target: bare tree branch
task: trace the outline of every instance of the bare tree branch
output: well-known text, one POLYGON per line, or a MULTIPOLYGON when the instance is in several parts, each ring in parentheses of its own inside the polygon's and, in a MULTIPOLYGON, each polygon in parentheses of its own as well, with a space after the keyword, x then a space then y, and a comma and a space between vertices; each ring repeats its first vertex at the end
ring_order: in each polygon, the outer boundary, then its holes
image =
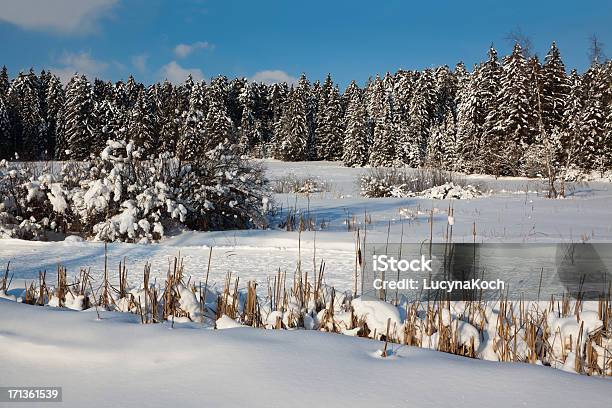
POLYGON ((604 63, 607 59, 603 50, 604 49, 604 45, 599 39, 596 34, 592 34, 589 38, 590 46, 588 55, 592 65, 596 65, 604 63))
POLYGON ((533 56, 532 49, 532 43, 530 37, 524 33, 520 27, 518 27, 507 34, 505 38, 510 44, 512 46, 517 43, 521 46, 523 55, 527 59, 533 56))

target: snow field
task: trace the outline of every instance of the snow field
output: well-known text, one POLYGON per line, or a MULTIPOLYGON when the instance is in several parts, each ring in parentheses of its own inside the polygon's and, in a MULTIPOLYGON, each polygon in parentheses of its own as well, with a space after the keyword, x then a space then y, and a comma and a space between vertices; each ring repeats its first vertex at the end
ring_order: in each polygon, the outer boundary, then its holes
MULTIPOLYGON (((473 242, 472 228, 476 222, 477 242, 606 242, 612 240, 612 216, 607 206, 612 195, 608 183, 577 185, 573 195, 563 200, 548 200, 541 195, 542 180, 476 178, 493 191, 485 197, 449 200, 414 198, 360 198, 357 180, 366 169, 352 169, 326 162, 292 163, 265 161, 271 182, 288 174, 315 179, 326 185, 325 190, 307 194, 279 193, 274 197, 279 209, 268 230, 184 232, 151 245, 116 243, 108 244, 109 281, 117 288, 119 261, 127 263, 126 297, 113 293, 108 309, 91 307, 90 293, 65 293, 63 297, 55 295, 55 272, 59 263, 67 268, 68 282, 75 282, 82 267, 89 271, 94 292, 103 284, 104 244, 71 237, 59 242, 36 242, 0 238, 0 266, 10 263, 11 287, 0 293, 0 345, 4 351, 0 363, 9 379, 24 382, 56 378, 74 391, 66 406, 79 406, 86 398, 102 399, 101 388, 83 381, 88 372, 96 372, 99 380, 125 395, 107 397, 110 403, 130 405, 148 391, 160 404, 171 399, 190 407, 197 396, 215 406, 231 406, 239 401, 227 384, 237 384, 254 395, 252 406, 264 405, 264 395, 287 399, 305 386, 291 378, 297 370, 304 373, 321 403, 337 404, 341 389, 343 401, 358 406, 381 404, 400 406, 415 400, 420 407, 452 403, 458 406, 516 406, 518 402, 540 406, 567 406, 572 400, 584 406, 603 406, 611 383, 563 373, 610 374, 610 340, 603 332, 604 320, 597 304, 583 304, 577 316, 571 303, 564 312, 549 304, 436 304, 431 307, 402 301, 399 306, 364 298, 354 298, 347 292, 353 287, 355 230, 349 231, 349 223, 367 231, 368 242, 419 242, 429 237, 429 222, 433 210, 433 241, 442 242, 448 223, 453 225, 454 242, 473 242), (184 260, 183 279, 175 284, 175 307, 160 325, 135 325, 152 316, 150 293, 143 285, 144 266, 150 265, 150 284, 156 283, 158 307, 164 308, 163 287, 175 256, 184 260), (318 231, 290 232, 277 227, 291 208, 313 218, 318 231), (43 294, 44 307, 16 304, 25 300, 25 289, 46 269, 49 292, 43 294), (319 288, 292 292, 298 258, 312 286, 322 260, 326 266, 319 288), (248 282, 257 282, 257 314, 249 310, 248 282), (280 271, 287 281, 279 296, 268 293, 280 271), (205 306, 199 283, 206 279, 211 246, 213 250, 205 306), (389 323, 391 358, 382 359, 380 353, 389 323), (488 363, 420 349, 440 350, 497 363, 488 363), (63 356, 71 368, 57 373, 56 367, 63 356), (248 324, 268 329, 207 330, 232 328, 248 324), (34 324, 28 326, 25 320, 47 326, 48 337, 34 324), (128 364, 122 371, 115 366, 122 357, 128 364), (498 364, 502 362, 526 361, 534 364, 498 364), (237 293, 233 287, 236 277, 240 278, 237 293), (266 367, 280 367, 273 374, 266 367), (224 283, 231 272, 230 285, 224 283), (141 346, 129 342, 137 338, 141 346)), ((42 293, 35 286, 29 295, 30 301, 42 293)))
POLYGON ((437 407, 451 404, 457 407, 496 406, 501 408, 523 406, 552 407, 576 406, 602 408, 609 399, 611 387, 609 380, 589 378, 531 365, 491 363, 410 347, 392 346, 393 358, 381 359, 376 351, 383 347, 382 342, 310 331, 278 331, 243 328, 224 330, 201 330, 197 324, 175 325, 172 331, 169 324, 143 326, 136 315, 102 311, 100 321, 93 310, 79 313, 49 308, 41 308, 0 300, 0 348, 11 353, 0 353, 0 381, 5 384, 39 385, 52 383, 63 388, 63 407, 102 406, 197 406, 232 407, 244 405, 247 399, 249 407, 314 406, 404 406, 437 407))

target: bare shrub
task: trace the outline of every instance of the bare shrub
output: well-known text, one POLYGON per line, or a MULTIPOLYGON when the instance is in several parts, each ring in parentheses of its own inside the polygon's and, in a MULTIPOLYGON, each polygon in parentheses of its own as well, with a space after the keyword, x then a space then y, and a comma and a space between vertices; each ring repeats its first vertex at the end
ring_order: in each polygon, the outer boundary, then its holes
POLYGON ((410 197, 422 192, 430 188, 452 183, 456 186, 466 187, 468 184, 463 176, 459 174, 447 171, 436 169, 421 169, 373 168, 366 174, 361 176, 359 180, 362 195, 369 198, 392 197, 410 197))
POLYGON ((290 193, 294 193, 309 194, 321 192, 331 192, 331 183, 311 177, 302 177, 291 173, 273 180, 272 191, 279 194, 290 193))

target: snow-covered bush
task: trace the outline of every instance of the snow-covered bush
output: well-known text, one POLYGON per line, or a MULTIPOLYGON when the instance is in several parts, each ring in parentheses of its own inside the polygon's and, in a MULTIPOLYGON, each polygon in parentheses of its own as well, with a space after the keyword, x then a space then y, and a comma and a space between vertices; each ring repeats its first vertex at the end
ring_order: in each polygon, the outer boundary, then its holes
POLYGON ((434 187, 440 186, 451 183, 457 186, 466 186, 465 181, 454 173, 432 169, 423 169, 415 170, 391 168, 375 168, 360 177, 360 184, 362 196, 370 198, 393 197, 411 197, 417 195, 434 187))
POLYGON ((29 179, 29 175, 25 169, 14 165, 6 160, 0 160, 0 211, 4 212, 8 210, 18 211, 23 193, 21 186, 24 183, 29 179))
POLYGON ((283 193, 289 193, 310 194, 322 192, 327 192, 331 190, 331 186, 326 182, 313 177, 300 177, 291 173, 275 179, 272 189, 274 193, 282 194, 283 193))
POLYGON ((0 164, 0 236, 39 240, 46 238, 45 231, 64 231, 67 224, 69 209, 67 198, 67 193, 59 179, 45 170, 38 177, 32 167, 25 165, 16 165, 3 160, 0 164))
POLYGON ((241 158, 231 144, 222 144, 208 152, 205 160, 183 162, 168 153, 155 157, 146 158, 133 142, 109 140, 99 158, 88 162, 67 162, 57 175, 46 171, 37 177, 27 166, 0 161, 0 235, 30 239, 44 239, 46 231, 73 232, 87 238, 109 241, 148 242, 161 239, 168 230, 184 226, 200 230, 259 227, 264 226, 268 207, 268 195, 262 168, 241 158))
POLYGON ((185 204, 188 210, 186 225, 193 229, 202 230, 238 229, 260 227, 266 226, 266 214, 269 208, 269 196, 263 168, 259 165, 249 162, 239 154, 237 146, 231 145, 226 141, 206 153, 206 160, 191 163, 179 170, 184 176, 178 178, 180 192, 178 196, 185 204))
POLYGON ((90 171, 93 176, 84 188, 74 195, 73 199, 84 229, 97 239, 111 241, 115 240, 144 242, 160 239, 168 229, 183 225, 198 230, 211 230, 235 228, 261 227, 265 222, 267 198, 263 173, 260 167, 251 165, 239 156, 232 146, 222 144, 206 153, 206 160, 183 162, 167 153, 144 161, 141 151, 135 148, 133 142, 109 141, 99 160, 90 171))
POLYGON ((482 192, 477 188, 471 185, 461 186, 450 182, 442 185, 433 187, 420 193, 420 196, 424 198, 435 199, 470 199, 482 196, 482 192))
POLYGON ((362 196, 370 198, 395 197, 406 197, 414 195, 408 184, 410 178, 406 172, 396 169, 375 168, 368 173, 361 176, 360 181, 361 192, 362 196))
POLYGON ((186 210, 184 206, 177 202, 175 191, 165 183, 164 169, 166 158, 151 160, 143 160, 139 149, 131 142, 109 140, 105 148, 89 170, 90 178, 81 184, 81 188, 76 189, 72 197, 73 204, 80 221, 80 230, 98 240, 111 241, 147 242, 160 239, 164 234, 164 224, 174 220, 180 223, 185 221, 186 210))

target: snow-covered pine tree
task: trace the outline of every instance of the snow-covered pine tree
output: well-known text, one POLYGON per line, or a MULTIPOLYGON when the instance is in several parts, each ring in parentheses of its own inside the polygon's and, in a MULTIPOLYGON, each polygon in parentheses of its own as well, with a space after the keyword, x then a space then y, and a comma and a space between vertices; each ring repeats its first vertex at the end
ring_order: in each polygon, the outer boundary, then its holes
POLYGON ((344 134, 342 111, 341 102, 338 88, 334 87, 329 91, 329 95, 325 99, 325 104, 320 112, 317 127, 316 145, 317 149, 317 157, 321 160, 340 160, 342 157, 342 153, 344 134))
POLYGON ((434 85, 433 76, 431 70, 427 69, 420 73, 415 83, 415 88, 408 107, 408 126, 406 136, 401 142, 402 156, 402 163, 412 167, 418 167, 423 163, 426 153, 430 127, 432 120, 432 112, 434 93, 434 85))
POLYGON ((326 78, 321 86, 321 92, 319 96, 319 100, 318 103, 319 107, 323 107, 326 103, 328 97, 331 91, 334 87, 334 83, 330 73, 328 73, 326 77, 326 78))
POLYGON ((254 83, 248 81, 243 88, 241 93, 238 97, 241 106, 240 125, 238 129, 238 144, 242 153, 247 154, 251 154, 255 146, 261 142, 261 137, 259 125, 260 122, 255 118, 255 100, 254 83))
POLYGON ((444 120, 441 127, 444 136, 443 140, 444 152, 443 168, 448 170, 459 171, 458 158, 458 148, 456 126, 456 118, 452 115, 447 115, 444 120))
POLYGON ((365 108, 364 98, 365 92, 360 89, 355 80, 353 80, 345 90, 341 98, 343 101, 346 100, 346 102, 341 102, 346 105, 346 114, 348 114, 348 108, 352 100, 356 95, 361 101, 365 108))
POLYGON ((307 145, 309 133, 304 102, 298 93, 292 87, 290 91, 281 117, 277 124, 274 143, 275 149, 274 154, 275 158, 286 161, 302 161, 307 159, 307 145))
POLYGON ((466 80, 469 75, 469 73, 465 64, 462 60, 456 64, 454 72, 457 84, 457 93, 461 89, 462 83, 466 80))
MULTIPOLYGON (((45 123, 45 129, 43 137, 44 141, 43 152, 43 156, 47 153, 47 148, 50 141, 49 140, 47 114, 47 107, 46 103, 47 97, 47 91, 52 74, 49 72, 43 69, 38 77, 38 85, 39 94, 38 98, 40 102, 40 106, 41 114, 45 123)), ((41 157, 47 160, 49 157, 41 157)))
POLYGON ((565 110, 563 116, 563 120, 562 131, 560 140, 562 151, 563 151, 561 160, 566 170, 579 164, 579 159, 577 156, 581 143, 580 139, 582 126, 581 123, 583 107, 582 81, 580 76, 574 68, 570 74, 568 79, 569 85, 569 91, 565 106, 565 110))
POLYGON ((37 160, 41 159, 45 148, 45 136, 46 126, 40 97, 41 95, 39 79, 32 70, 26 73, 22 72, 12 81, 7 98, 10 106, 10 118, 12 125, 12 137, 14 150, 22 160, 37 160))
POLYGON ((157 125, 157 129, 159 144, 159 152, 174 152, 177 146, 177 142, 180 138, 181 114, 179 110, 179 99, 178 92, 174 86, 167 80, 160 84, 156 84, 151 95, 157 125))
POLYGON ((385 100, 384 91, 381 78, 377 74, 374 80, 370 80, 364 92, 364 96, 367 115, 368 113, 368 118, 370 137, 373 141, 374 130, 376 122, 380 119, 383 114, 385 100))
POLYGON ((92 136, 91 152, 98 155, 107 145, 107 140, 112 140, 125 137, 126 129, 125 123, 127 120, 120 105, 120 96, 124 94, 111 82, 95 81, 93 90, 94 96, 94 111, 93 116, 95 119, 96 128, 92 136))
POLYGON ((265 146, 271 138, 270 121, 270 112, 268 96, 269 91, 266 84, 254 82, 249 83, 253 99, 252 112, 257 134, 257 139, 251 150, 251 154, 256 157, 266 157, 265 146))
POLYGON ((499 92, 501 74, 501 70, 496 49, 492 45, 488 52, 488 60, 475 68, 470 76, 468 85, 463 88, 458 109, 457 136, 459 149, 459 154, 462 170, 470 172, 476 171, 483 172, 486 163, 492 160, 490 148, 493 144, 495 135, 492 130, 497 113, 497 96, 499 92))
POLYGON ((181 84, 182 92, 184 95, 184 97, 188 99, 195 83, 191 74, 189 74, 183 84, 181 84))
POLYGON ((93 113, 94 105, 93 91, 86 77, 75 74, 66 86, 66 100, 60 115, 60 119, 59 136, 56 145, 56 157, 62 160, 68 159, 81 160, 88 158, 92 152, 90 150, 94 140, 95 124, 93 113))
POLYGON ((7 68, 8 67, 4 66, 3 67, 0 71, 0 97, 6 98, 7 97, 10 86, 10 82, 7 68))
POLYGON ((326 143, 327 135, 325 134, 329 129, 325 130, 328 100, 334 87, 334 84, 330 74, 328 74, 319 91, 316 104, 317 106, 316 117, 315 121, 316 123, 314 135, 314 149, 316 153, 316 159, 324 159, 324 147, 321 145, 326 143))
POLYGON ((475 154, 479 151, 479 143, 482 132, 482 126, 484 121, 478 97, 479 85, 479 71, 481 67, 476 67, 474 71, 463 76, 459 83, 459 89, 457 95, 457 150, 458 158, 457 169, 468 173, 474 171, 475 154))
POLYGON ((10 126, 8 110, 6 104, 4 100, 4 96, 0 95, 0 160, 5 159, 11 159, 10 138, 10 126))
POLYGON ((425 164, 427 167, 439 169, 443 168, 445 159, 445 148, 444 143, 445 133, 442 124, 436 123, 431 126, 430 136, 428 140, 425 164))
POLYGON ((604 104, 605 124, 604 147, 604 164, 606 169, 612 168, 612 84, 612 60, 608 60, 604 69, 604 78, 608 85, 604 94, 604 104))
MULTIPOLYGON (((393 132, 396 143, 400 143, 401 117, 405 109, 404 109, 399 102, 395 76, 388 72, 387 72, 381 81, 385 96, 391 103, 392 112, 391 113, 393 125, 394 127, 393 132)), ((394 149, 396 156, 398 153, 397 149, 394 149)))
MULTIPOLYGON (((397 101, 399 105, 403 107, 407 107, 410 103, 413 93, 415 89, 415 84, 418 74, 414 71, 409 71, 401 70, 397 72, 395 80, 395 90, 394 94, 397 101)), ((407 112, 407 108, 402 111, 407 112)))
MULTIPOLYGON (((180 136, 177 145, 177 155, 181 160, 192 161, 198 160, 203 158, 206 151, 205 145, 207 136, 206 123, 206 115, 209 109, 208 89, 204 81, 199 81, 192 85, 189 101, 189 107, 188 111, 183 113, 182 122, 179 132, 180 136)), ((163 144, 168 147, 171 143, 167 141, 163 144)))
POLYGON ((394 165, 396 155, 395 152, 397 141, 397 136, 396 132, 397 128, 393 113, 394 113, 393 103, 391 95, 379 95, 383 98, 382 105, 382 112, 378 113, 377 119, 375 123, 372 144, 369 155, 369 164, 373 167, 390 167, 394 165))
POLYGON ((383 78, 382 80, 382 84, 384 91, 387 96, 391 95, 394 99, 396 97, 395 94, 395 77, 389 72, 387 72, 383 78))
POLYGON ((343 162, 346 166, 352 167, 363 166, 367 164, 369 156, 368 150, 369 140, 369 136, 368 123, 366 111, 360 92, 354 80, 350 85, 345 93, 349 99, 348 107, 345 117, 346 128, 344 133, 343 162))
POLYGON ((436 123, 441 123, 449 115, 456 117, 456 113, 457 109, 456 104, 456 96, 458 85, 458 81, 456 75, 446 66, 435 68, 434 75, 434 86, 433 115, 432 120, 436 123))
POLYGON ((53 156, 55 151, 55 143, 57 139, 58 125, 58 117, 65 102, 65 94, 60 79, 55 75, 51 75, 49 78, 46 93, 46 117, 47 143, 47 151, 50 156, 53 156))
POLYGON ((146 90, 140 89, 137 97, 130 111, 127 124, 126 133, 128 140, 133 140, 136 145, 141 148, 144 155, 149 156, 156 153, 154 150, 158 145, 154 131, 154 121, 152 109, 148 95, 146 90))
POLYGON ((285 83, 273 83, 268 89, 268 96, 267 98, 269 103, 270 119, 271 125, 273 128, 278 121, 279 121, 284 109, 285 103, 288 99, 289 91, 289 86, 285 83))
POLYGON ((110 96, 108 96, 100 101, 95 101, 94 111, 94 115, 96 119, 96 130, 92 137, 91 147, 92 153, 100 153, 105 146, 106 141, 115 137, 122 137, 125 133, 125 129, 121 129, 121 124, 118 119, 117 109, 110 96))
POLYGON ((456 108, 455 129, 455 160, 451 168, 457 171, 463 171, 467 169, 463 158, 463 137, 460 133, 461 128, 460 124, 464 118, 464 100, 468 100, 471 95, 471 84, 473 75, 468 70, 463 62, 459 62, 455 68, 455 75, 457 83, 457 87, 454 104, 456 108))
POLYGON ((316 80, 313 84, 311 90, 312 104, 311 109, 312 121, 311 123, 312 129, 310 129, 312 139, 311 143, 312 147, 311 146, 312 151, 310 152, 311 160, 316 160, 316 130, 318 117, 319 107, 319 101, 321 100, 322 88, 320 81, 316 80))
POLYGON ((106 141, 110 139, 114 139, 125 133, 125 129, 120 130, 124 125, 124 118, 126 122, 128 116, 124 117, 115 114, 116 108, 109 106, 115 103, 114 84, 110 81, 106 82, 96 78, 93 83, 92 89, 93 95, 93 109, 92 116, 94 120, 92 123, 93 129, 90 150, 90 154, 97 155, 106 147, 106 141))
POLYGON ((232 79, 227 85, 227 91, 225 97, 225 105, 227 114, 236 126, 240 125, 242 121, 242 104, 240 100, 240 96, 249 82, 247 78, 241 77, 232 79))
POLYGON ((529 89, 531 111, 530 118, 534 131, 533 139, 524 144, 525 146, 520 163, 520 174, 532 177, 536 176, 548 178, 548 194, 549 198, 557 198, 556 182, 560 171, 560 164, 559 160, 562 150, 560 139, 560 129, 556 126, 548 131, 544 122, 543 101, 543 77, 542 68, 536 55, 528 60, 529 78, 529 89))
POLYGON ((542 71, 542 113, 544 125, 547 132, 552 132, 557 128, 557 132, 561 131, 567 100, 570 90, 570 86, 560 52, 555 42, 553 42, 543 64, 542 71))
POLYGON ((113 95, 113 103, 115 106, 116 121, 118 126, 119 131, 121 135, 117 137, 123 140, 125 132, 126 132, 132 105, 132 97, 131 95, 136 89, 135 81, 130 85, 121 81, 114 84, 113 95))
MULTIPOLYGON (((400 101, 400 92, 398 84, 395 80, 399 80, 399 75, 395 76, 387 72, 381 81, 384 97, 390 104, 390 119, 391 127, 389 131, 392 136, 395 145, 389 152, 393 151, 394 157, 394 165, 405 165, 403 146, 409 132, 409 121, 406 119, 408 115, 407 110, 409 103, 404 107, 400 101)), ((382 111, 384 115, 385 110, 384 106, 382 111)))
POLYGON ((456 125, 454 115, 446 115, 442 122, 432 125, 428 142, 425 162, 428 167, 449 170, 457 170, 457 156, 456 125))
POLYGON ((8 92, 10 85, 7 68, 4 65, 1 71, 0 69, 0 160, 5 159, 11 159, 13 147, 11 139, 11 132, 9 114, 8 92))
POLYGON ((609 78, 606 77, 603 64, 593 64, 582 77, 583 93, 583 109, 580 121, 580 144, 579 155, 581 162, 581 167, 587 170, 598 170, 603 171, 606 165, 606 153, 607 149, 605 143, 605 102, 607 89, 610 83, 609 78))
MULTIPOLYGON (((177 121, 179 126, 182 126, 182 118, 185 113, 189 111, 191 102, 191 97, 193 89, 195 84, 193 80, 191 75, 188 76, 184 83, 174 87, 174 91, 176 107, 177 121)), ((202 80, 197 82, 203 82, 202 80)))
MULTIPOLYGON (((456 102, 457 98, 458 80, 456 75, 446 66, 435 69, 434 75, 434 92, 435 98, 433 110, 433 124, 441 137, 441 159, 439 162, 439 167, 450 169, 456 167, 457 154, 456 137, 456 127, 457 109, 456 102)), ((462 70, 460 65, 459 70, 462 70)))
POLYGON ((521 46, 517 43, 514 47, 512 54, 505 58, 500 84, 500 89, 497 96, 498 105, 487 117, 485 126, 486 130, 484 148, 483 168, 488 174, 503 175, 516 175, 519 169, 521 157, 529 141, 534 140, 537 129, 534 128, 533 117, 534 108, 532 104, 530 88, 528 64, 524 57, 521 46))
POLYGON ((208 151, 214 148, 220 144, 227 145, 231 145, 237 143, 235 128, 233 123, 227 112, 225 100, 226 90, 226 85, 227 81, 225 77, 217 77, 212 82, 208 93, 209 99, 209 105, 206 117, 206 138, 201 142, 204 146, 204 151, 208 151))
POLYGON ((186 223, 189 227, 201 230, 240 229, 265 227, 268 198, 265 187, 266 181, 262 167, 242 159, 236 145, 220 144, 205 153, 205 159, 193 164, 187 175, 181 181, 179 198, 184 202, 188 210, 186 223))
POLYGON ((129 75, 128 80, 125 84, 125 107, 128 114, 128 121, 129 119, 129 113, 131 109, 136 103, 138 99, 140 93, 143 88, 144 90, 144 85, 136 81, 132 75, 129 75))
POLYGON ((532 130, 530 136, 523 143, 524 148, 527 148, 538 140, 542 136, 540 133, 544 132, 548 133, 547 139, 554 133, 558 135, 558 130, 547 132, 544 118, 545 113, 543 111, 542 104, 544 88, 543 68, 537 55, 534 55, 527 60, 528 81, 529 108, 527 112, 527 118, 529 126, 532 130), (542 121, 542 129, 540 129, 540 118, 542 121))
POLYGON ((306 111, 306 116, 309 133, 308 144, 307 151, 308 149, 308 160, 314 160, 317 156, 315 137, 315 131, 316 127, 318 110, 317 111, 319 94, 315 96, 312 91, 310 84, 305 74, 303 72, 299 79, 296 87, 296 91, 303 100, 306 111))
POLYGON ((288 104, 288 99, 289 89, 286 83, 275 83, 268 88, 268 119, 265 128, 267 130, 264 144, 262 146, 262 155, 265 157, 272 154, 276 155, 276 143, 281 141, 277 131, 282 115, 288 104))
POLYGON ((396 125, 397 146, 395 150, 396 157, 395 159, 396 163, 402 165, 408 162, 407 155, 407 149, 404 149, 405 146, 409 146, 411 140, 410 129, 410 122, 409 109, 413 94, 415 90, 415 83, 418 75, 413 71, 399 71, 396 75, 394 82, 394 88, 392 95, 394 102, 394 122, 396 125))

